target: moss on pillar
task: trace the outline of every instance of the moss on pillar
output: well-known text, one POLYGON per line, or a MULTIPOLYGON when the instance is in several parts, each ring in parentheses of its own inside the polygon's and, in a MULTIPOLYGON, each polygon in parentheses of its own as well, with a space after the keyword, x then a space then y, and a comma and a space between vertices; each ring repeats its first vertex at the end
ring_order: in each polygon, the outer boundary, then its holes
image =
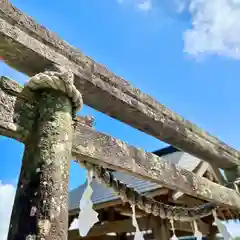
POLYGON ((42 92, 38 104, 38 112, 36 122, 28 139, 25 144, 25 148, 20 176, 13 209, 9 231, 8 240, 23 240, 27 239, 56 240, 67 240, 68 224, 68 192, 69 168, 71 155, 73 130, 72 127, 72 104, 68 97, 61 93, 52 91, 42 92))

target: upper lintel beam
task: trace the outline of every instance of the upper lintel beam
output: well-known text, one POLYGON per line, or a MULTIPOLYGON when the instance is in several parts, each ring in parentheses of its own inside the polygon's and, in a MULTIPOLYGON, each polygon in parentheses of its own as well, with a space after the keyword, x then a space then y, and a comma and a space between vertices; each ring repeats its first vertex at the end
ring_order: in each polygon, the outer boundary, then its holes
POLYGON ((14 7, 6 0, 0 0, 0 56, 12 67, 30 76, 44 70, 53 63, 60 64, 70 68, 75 75, 75 85, 81 92, 84 99, 84 103, 108 115, 132 126, 195 156, 207 161, 212 164, 222 168, 229 168, 240 164, 240 153, 199 128, 195 125, 185 120, 178 115, 128 83, 128 82, 114 74, 98 63, 83 55, 78 49, 74 48, 54 34, 14 7))

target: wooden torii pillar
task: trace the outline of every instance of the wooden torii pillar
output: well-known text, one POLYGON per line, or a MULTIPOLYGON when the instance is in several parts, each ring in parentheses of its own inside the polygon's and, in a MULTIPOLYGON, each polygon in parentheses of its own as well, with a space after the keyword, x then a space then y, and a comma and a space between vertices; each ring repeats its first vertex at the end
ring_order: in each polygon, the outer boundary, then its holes
MULTIPOLYGON (((235 181, 239 174, 240 156, 239 152, 185 120, 150 97, 134 87, 102 66, 78 51, 11 5, 7 0, 2 0, 0 4, 0 54, 8 65, 30 76, 43 71, 54 63, 68 67, 75 75, 75 86, 83 93, 85 103, 100 111, 105 113, 195 156, 223 169, 230 174, 230 182, 235 181)), ((29 105, 25 105, 20 100, 21 110, 17 109, 14 101, 20 97, 19 86, 9 92, 9 86, 5 85, 5 89, 12 96, 3 95, 3 99, 8 99, 12 105, 8 108, 3 108, 3 118, 0 118, 0 131, 26 144, 22 170, 15 203, 24 209, 24 215, 20 218, 21 209, 13 212, 12 221, 19 220, 11 224, 9 238, 17 239, 17 234, 28 234, 30 239, 42 234, 44 237, 46 232, 52 232, 52 238, 56 237, 65 239, 67 234, 60 231, 66 226, 66 219, 57 221, 50 227, 49 221, 54 208, 54 203, 49 203, 44 197, 46 193, 52 196, 57 196, 65 201, 66 191, 62 195, 58 192, 64 191, 60 184, 56 190, 52 184, 49 176, 57 182, 68 176, 55 171, 60 166, 58 161, 47 167, 48 150, 52 154, 51 159, 55 160, 61 158, 60 152, 53 145, 64 138, 62 134, 58 135, 57 129, 52 135, 49 126, 60 127, 60 132, 67 131, 68 137, 72 134, 68 127, 70 123, 62 125, 71 115, 71 103, 68 98, 53 90, 43 91, 35 102, 24 99, 29 105), (29 189, 32 183, 32 189, 38 190, 37 198, 29 189), (20 119, 12 119, 16 113, 20 115, 20 119), (43 108, 44 103, 49 107, 50 112, 43 108), (41 165, 32 165, 33 169, 27 164, 31 162, 41 165), (60 111, 65 118, 58 119, 60 111), (32 204, 39 205, 39 209, 34 208, 32 204), (27 202, 27 193, 32 200, 27 202), (52 105, 44 101, 53 100, 52 105), (57 223, 62 224, 63 228, 57 227, 57 223), (4 116, 4 110, 10 115, 4 116), (43 220, 35 216, 44 216, 43 220), (59 107, 64 102, 65 108, 59 107), (33 125, 27 125, 32 121, 33 125), (25 222, 24 218, 31 222, 25 222), (22 228, 22 233, 18 230, 22 228), (60 95, 60 99, 56 98, 60 95)), ((169 188, 231 208, 240 208, 239 194, 232 190, 198 177, 191 173, 180 169, 173 165, 165 163, 159 158, 113 138, 89 129, 79 127, 74 133, 72 150, 65 137, 61 144, 66 151, 62 157, 63 166, 72 153, 79 162, 83 156, 89 161, 96 162, 109 168, 131 173, 135 176, 161 184, 169 188), (113 139, 117 144, 113 145, 113 139)), ((4 104, 0 98, 0 104, 4 104)), ((64 166, 65 171, 68 166, 64 166)))
POLYGON ((31 78, 25 88, 36 91, 35 96, 36 112, 35 121, 29 134, 25 142, 25 148, 20 176, 19 180, 9 229, 8 240, 32 240, 36 239, 43 240, 54 240, 52 239, 64 240, 68 240, 68 193, 69 171, 72 147, 73 129, 73 111, 82 106, 81 96, 73 84, 73 74, 66 72, 52 72, 41 73, 31 78))

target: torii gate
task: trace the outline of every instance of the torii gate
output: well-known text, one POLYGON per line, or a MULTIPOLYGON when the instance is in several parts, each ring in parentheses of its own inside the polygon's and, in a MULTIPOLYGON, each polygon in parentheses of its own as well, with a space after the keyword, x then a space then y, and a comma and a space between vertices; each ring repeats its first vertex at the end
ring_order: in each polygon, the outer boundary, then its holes
MULTIPOLYGON (((220 207, 240 209, 240 196, 236 191, 238 187, 240 153, 182 118, 153 99, 132 86, 126 81, 110 72, 105 68, 66 43, 57 36, 14 7, 6 0, 0 0, 0 55, 8 65, 32 77, 27 86, 23 88, 15 82, 3 77, 0 82, 0 134, 13 138, 25 144, 24 156, 11 221, 8 240, 33 239, 67 239, 68 225, 67 197, 69 160, 72 156, 79 162, 85 161, 115 170, 128 172, 136 176, 208 201, 220 207), (85 104, 128 124, 197 157, 204 160, 217 167, 224 169, 228 178, 228 187, 236 186, 232 189, 222 186, 165 162, 155 155, 136 148, 110 136, 98 132, 88 127, 80 119, 72 117, 72 113, 82 104, 81 95, 85 104), (74 86, 71 82, 74 75, 74 86), (57 66, 63 66, 66 71, 57 66)), ((170 218, 175 216, 164 216, 170 218)))

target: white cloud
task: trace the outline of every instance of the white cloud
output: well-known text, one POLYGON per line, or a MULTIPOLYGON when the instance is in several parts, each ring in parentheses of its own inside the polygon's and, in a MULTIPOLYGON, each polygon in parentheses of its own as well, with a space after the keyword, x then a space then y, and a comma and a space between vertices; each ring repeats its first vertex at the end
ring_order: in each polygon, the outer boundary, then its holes
POLYGON ((122 4, 130 4, 142 11, 146 12, 159 7, 167 11, 171 11, 171 7, 174 5, 173 9, 175 14, 189 14, 190 12, 192 26, 184 32, 183 36, 184 40, 184 52, 185 52, 194 57, 201 57, 209 55, 215 55, 228 57, 239 60, 240 56, 240 0, 168 0, 164 0, 156 5, 153 4, 153 0, 116 0, 122 4))
POLYGON ((183 0, 177 1, 180 3, 185 4, 185 10, 189 11, 192 16, 192 27, 184 33, 184 51, 193 56, 196 57, 204 55, 211 55, 213 54, 221 56, 225 56, 230 57, 236 59, 240 59, 240 0, 183 0), (187 9, 186 8, 186 3, 188 3, 187 9))
POLYGON ((7 238, 8 231, 11 214, 13 204, 15 195, 15 188, 13 185, 9 184, 2 184, 1 180, 0 182, 0 239, 2 240, 6 240, 7 238))
POLYGON ((148 11, 152 9, 152 4, 151 0, 146 0, 139 2, 137 5, 137 6, 139 9, 140 10, 144 11, 148 11))
POLYGON ((133 6, 142 11, 145 11, 146 12, 151 10, 152 8, 152 0, 130 0, 132 1, 126 0, 117 0, 118 3, 122 4, 124 3, 129 4, 133 6))
POLYGON ((187 6, 188 0, 174 0, 173 3, 174 7, 176 12, 179 13, 183 12, 186 8, 187 6))

